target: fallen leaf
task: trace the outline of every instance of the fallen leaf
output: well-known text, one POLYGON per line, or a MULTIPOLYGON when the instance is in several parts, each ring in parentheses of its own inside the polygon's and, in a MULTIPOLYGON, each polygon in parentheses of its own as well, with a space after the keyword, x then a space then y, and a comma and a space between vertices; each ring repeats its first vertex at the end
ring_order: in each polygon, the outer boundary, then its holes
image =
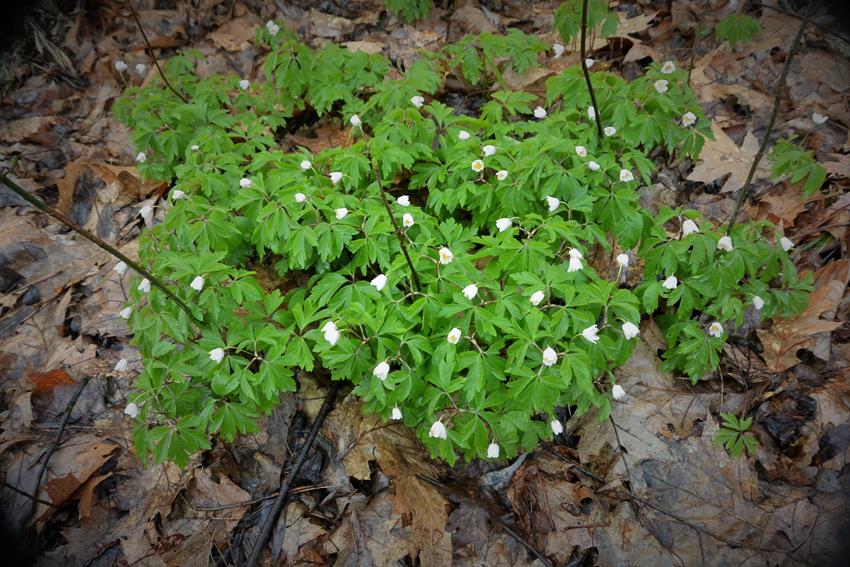
POLYGON ((348 42, 343 42, 342 45, 351 52, 362 52, 370 54, 377 54, 382 53, 384 46, 382 44, 370 41, 350 41, 348 42))
POLYGON ((352 21, 343 17, 331 15, 311 8, 309 13, 310 31, 313 35, 322 38, 333 39, 337 39, 348 34, 353 30, 354 26, 352 21))
POLYGON ((460 6, 456 7, 451 16, 452 23, 465 33, 472 34, 485 33, 494 33, 498 31, 498 25, 489 18, 477 1, 473 0, 463 0, 460 6))
POLYGON ((227 51, 237 52, 245 50, 251 46, 251 42, 255 36, 256 30, 261 24, 260 20, 250 12, 244 16, 229 21, 207 35, 215 45, 227 51))
POLYGON ((28 375, 29 380, 34 384, 33 393, 38 394, 43 394, 48 393, 58 386, 64 386, 77 384, 77 381, 72 378, 64 369, 55 369, 50 371, 42 373, 32 373, 28 375))
POLYGON ((79 500, 78 509, 80 520, 85 519, 91 516, 95 488, 104 480, 112 476, 111 472, 104 475, 92 476, 79 488, 78 493, 79 500))
POLYGON ((452 549, 451 535, 446 531, 446 524, 448 519, 447 502, 437 489, 412 475, 403 475, 393 479, 394 495, 394 508, 402 517, 404 525, 410 528, 408 543, 410 557, 415 559, 418 555, 422 567, 451 565, 452 549))
MULTIPOLYGON (((844 296, 850 276, 850 260, 844 259, 826 264, 815 273, 814 290, 811 295, 809 304, 805 311, 792 319, 775 321, 770 329, 758 330, 758 335, 764 347, 763 357, 769 369, 775 372, 782 372, 799 363, 796 353, 801 349, 814 350, 816 339, 815 335, 829 332, 841 326, 841 322, 821 319, 821 315, 833 313, 844 296)), ((828 357, 828 352, 817 352, 820 357, 828 357)))
MULTIPOLYGON (((700 161, 686 179, 710 184, 726 174, 730 175, 721 188, 721 192, 733 192, 743 187, 754 157, 758 150, 759 142, 752 133, 748 131, 740 148, 715 122, 711 127, 716 140, 706 140, 705 146, 702 152, 700 161)), ((753 181, 768 177, 770 173, 764 159, 755 172, 753 181)))

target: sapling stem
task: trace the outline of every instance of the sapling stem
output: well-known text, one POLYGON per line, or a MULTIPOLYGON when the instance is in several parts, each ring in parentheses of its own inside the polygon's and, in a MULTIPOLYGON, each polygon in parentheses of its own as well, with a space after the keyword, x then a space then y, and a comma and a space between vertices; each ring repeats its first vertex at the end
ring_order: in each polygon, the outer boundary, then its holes
POLYGON ((373 169, 379 190, 379 194, 393 226, 403 254, 411 273, 413 291, 420 292, 420 281, 416 270, 409 255, 404 239, 403 233, 396 220, 393 214, 392 209, 386 197, 386 193, 383 187, 380 170, 374 162, 373 169))
POLYGON ((594 110, 596 127, 597 133, 600 140, 604 138, 603 130, 601 124, 601 115, 593 88, 589 71, 586 64, 586 38, 587 20, 588 0, 583 0, 581 26, 580 51, 580 62, 590 96, 592 106, 594 110))

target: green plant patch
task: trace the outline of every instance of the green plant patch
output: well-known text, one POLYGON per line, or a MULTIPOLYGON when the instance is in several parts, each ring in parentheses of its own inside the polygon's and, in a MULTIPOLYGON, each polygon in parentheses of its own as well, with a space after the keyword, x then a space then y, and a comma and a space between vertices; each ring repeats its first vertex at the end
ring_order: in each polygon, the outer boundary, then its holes
POLYGON ((184 463, 216 435, 226 440, 257 429, 258 419, 312 373, 350 382, 366 411, 411 427, 434 456, 447 460, 512 456, 563 430, 554 408, 569 406, 574 415, 595 409, 603 419, 610 410, 613 370, 631 357, 642 317, 655 316, 669 341, 664 363, 698 381, 716 368, 729 329, 752 305, 765 317, 795 313, 805 305, 810 280, 801 280, 770 223, 739 224, 729 236, 691 210, 663 210, 656 216, 640 208, 636 191, 656 170, 651 151, 696 158, 710 129, 683 72, 671 64, 650 66, 643 77, 631 82, 608 72, 592 73, 599 108, 593 110, 580 68, 571 68, 548 80, 545 101, 525 92, 501 90, 489 94, 475 117, 463 114, 441 102, 445 80, 452 75, 472 85, 492 85, 509 66, 520 72, 535 65, 546 45, 521 33, 473 36, 423 57, 400 78, 389 77, 390 62, 381 56, 349 52, 333 45, 314 51, 285 33, 260 28, 257 40, 268 48, 262 78, 250 83, 239 77, 194 75, 198 54, 190 52, 169 60, 165 72, 188 104, 160 84, 128 90, 114 108, 144 155, 141 174, 173 184, 161 221, 142 232, 140 261, 165 281, 194 310, 191 318, 159 291, 134 282, 126 313, 145 364, 131 399, 140 408, 133 440, 141 457, 184 463), (282 150, 280 139, 311 117, 347 128, 348 141, 317 153, 282 150), (643 281, 633 289, 620 283, 622 271, 642 266, 643 281), (594 121, 601 120, 606 134, 599 139, 594 121))

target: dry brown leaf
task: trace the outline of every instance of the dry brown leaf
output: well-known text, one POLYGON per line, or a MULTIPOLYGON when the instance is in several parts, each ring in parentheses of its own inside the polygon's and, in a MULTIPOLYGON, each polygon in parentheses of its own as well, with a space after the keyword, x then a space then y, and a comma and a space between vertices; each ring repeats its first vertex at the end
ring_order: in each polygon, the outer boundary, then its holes
POLYGON ((338 124, 324 123, 315 129, 315 136, 311 137, 306 134, 293 134, 289 136, 290 143, 296 146, 302 146, 314 153, 318 153, 325 149, 332 147, 344 147, 352 144, 353 140, 350 134, 350 130, 346 129, 340 128, 338 124))
POLYGON ((411 529, 408 544, 410 556, 414 558, 418 556, 423 567, 451 565, 452 549, 451 535, 445 529, 448 518, 447 509, 448 503, 436 488, 411 475, 402 475, 393 480, 395 510, 402 516, 403 524, 411 529))
POLYGON ((762 198, 756 206, 750 208, 750 218, 768 219, 775 224, 782 224, 787 227, 793 227, 797 216, 806 210, 809 203, 818 198, 818 194, 812 199, 807 199, 803 197, 800 184, 793 185, 789 183, 782 183, 777 190, 762 198))
POLYGON ((242 51, 250 47, 252 41, 255 36, 256 30, 261 24, 260 20, 250 12, 243 16, 229 21, 208 35, 208 36, 216 46, 226 50, 235 52, 242 51))
POLYGON ((77 384, 77 381, 72 378, 64 369, 55 369, 42 373, 30 373, 28 377, 33 386, 33 393, 38 394, 43 394, 51 392, 55 388, 59 386, 65 386, 77 384))
POLYGON ((311 8, 309 15, 310 31, 314 36, 330 39, 337 39, 348 34, 353 30, 354 26, 352 21, 343 17, 331 15, 311 8))
POLYGON ((846 292, 848 280, 850 280, 850 260, 844 259, 826 264, 815 273, 814 286, 809 305, 803 313, 791 319, 776 321, 770 329, 757 331, 764 348, 763 356, 769 369, 775 372, 781 372, 790 368, 799 362, 796 353, 799 349, 813 350, 817 333, 829 332, 841 326, 841 322, 820 319, 822 314, 834 312, 846 292))
POLYGON ((104 480, 112 476, 112 471, 104 475, 92 476, 82 485, 78 491, 79 502, 78 509, 80 520, 85 519, 91 516, 95 488, 104 480))
POLYGON ((451 15, 450 19, 459 29, 466 33, 472 34, 485 33, 485 32, 494 33, 498 31, 498 27, 487 15, 476 0, 463 0, 460 6, 455 9, 451 15))
MULTIPOLYGON (((758 150, 758 141, 752 133, 748 131, 740 148, 716 123, 712 123, 712 130, 716 140, 707 140, 701 155, 701 160, 686 179, 701 182, 709 184, 729 173, 730 175, 721 188, 721 192, 733 192, 743 187, 754 157, 758 150)), ((769 176, 769 171, 763 159, 755 173, 753 181, 769 176)))
POLYGON ((377 54, 382 53, 385 45, 372 41, 351 41, 347 42, 343 42, 342 45, 351 52, 363 52, 369 54, 377 54))

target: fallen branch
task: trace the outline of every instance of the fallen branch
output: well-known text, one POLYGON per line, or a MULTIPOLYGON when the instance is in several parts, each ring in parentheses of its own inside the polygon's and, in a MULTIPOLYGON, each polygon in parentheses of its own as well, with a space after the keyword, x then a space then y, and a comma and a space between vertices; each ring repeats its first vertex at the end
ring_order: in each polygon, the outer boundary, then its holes
POLYGON ((27 202, 46 214, 64 224, 75 232, 87 239, 102 249, 125 263, 138 273, 149 280, 151 284, 159 289, 192 319, 199 323, 204 322, 194 315, 190 308, 178 297, 156 276, 142 266, 96 235, 75 223, 68 217, 57 209, 45 203, 9 178, 5 173, 1 173, 0 178, 4 185, 27 202))
POLYGON ((144 40, 146 47, 145 51, 157 69, 167 88, 185 103, 189 103, 189 99, 175 89, 169 81, 153 52, 153 50, 142 24, 138 13, 132 3, 132 0, 128 0, 127 3, 144 40))
POLYGON ((288 474, 284 475, 285 465, 282 465, 280 476, 281 480, 279 492, 272 505, 271 510, 261 526, 259 535, 246 564, 249 567, 255 566, 263 550, 271 536, 272 530, 277 521, 290 490, 291 486, 298 474, 308 454, 325 419, 332 409, 336 396, 341 386, 342 381, 334 381, 306 438, 288 474))
POLYGON ((597 103, 590 76, 586 63, 586 36, 587 20, 588 0, 583 0, 581 26, 580 51, 580 62, 590 96, 595 118, 596 128, 599 139, 602 140, 604 135, 601 123, 601 114, 597 103))
POLYGON ((785 89, 787 76, 790 69, 791 62, 797 50, 805 30, 819 0, 810 0, 806 11, 785 60, 778 84, 775 88, 775 93, 773 106, 766 130, 764 134, 758 151, 749 170, 745 183, 739 194, 730 220, 727 227, 727 233, 731 233, 743 204, 749 195, 752 181, 756 170, 764 154, 771 137, 772 132, 785 89))

